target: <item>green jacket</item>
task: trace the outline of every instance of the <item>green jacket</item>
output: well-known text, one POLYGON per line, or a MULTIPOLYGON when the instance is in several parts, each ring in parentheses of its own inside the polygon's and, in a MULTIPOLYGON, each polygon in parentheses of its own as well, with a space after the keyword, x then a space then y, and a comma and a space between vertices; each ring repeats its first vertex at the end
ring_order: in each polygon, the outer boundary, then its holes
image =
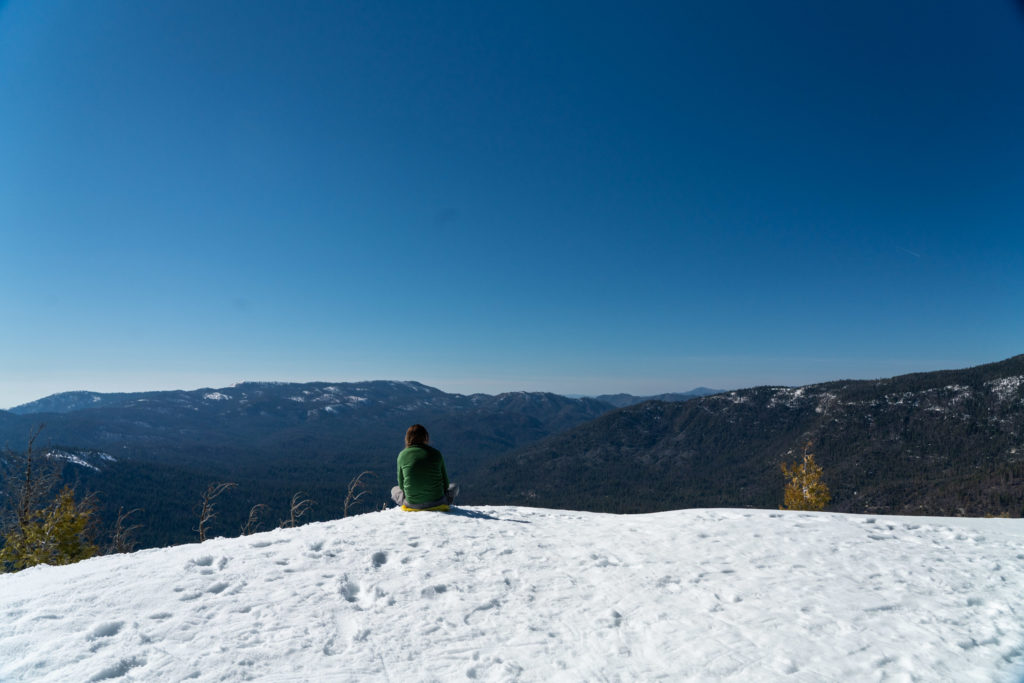
POLYGON ((412 445, 399 453, 397 463, 397 476, 399 485, 410 503, 421 504, 436 501, 443 498, 448 487, 449 482, 442 454, 436 449, 428 445, 412 445))

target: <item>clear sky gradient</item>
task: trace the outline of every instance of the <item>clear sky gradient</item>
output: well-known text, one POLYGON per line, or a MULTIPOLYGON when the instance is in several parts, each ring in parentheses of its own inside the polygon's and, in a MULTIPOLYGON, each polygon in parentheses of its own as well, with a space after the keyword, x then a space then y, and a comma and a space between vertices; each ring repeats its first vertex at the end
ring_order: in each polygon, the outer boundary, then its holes
POLYGON ((1011 0, 820 2, 176 2, 17 0, 0 4, 0 409, 66 390, 124 391, 221 386, 244 380, 414 379, 450 391, 657 392, 874 377, 978 364, 1024 353, 1024 10, 1011 0))

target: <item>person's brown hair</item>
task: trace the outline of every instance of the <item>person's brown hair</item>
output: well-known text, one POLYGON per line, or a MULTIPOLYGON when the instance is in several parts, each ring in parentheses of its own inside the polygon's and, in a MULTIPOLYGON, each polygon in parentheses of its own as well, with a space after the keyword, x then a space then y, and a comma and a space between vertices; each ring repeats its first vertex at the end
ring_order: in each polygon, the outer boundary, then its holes
POLYGON ((405 442, 407 447, 415 445, 423 445, 427 443, 429 439, 429 435, 425 427, 419 424, 414 424, 406 431, 405 442))

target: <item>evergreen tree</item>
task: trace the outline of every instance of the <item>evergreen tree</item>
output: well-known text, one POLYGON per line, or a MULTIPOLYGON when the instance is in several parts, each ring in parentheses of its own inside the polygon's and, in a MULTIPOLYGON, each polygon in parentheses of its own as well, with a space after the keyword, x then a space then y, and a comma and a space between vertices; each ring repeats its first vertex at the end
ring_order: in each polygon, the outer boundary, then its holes
POLYGON ((820 511, 830 502, 831 496, 827 485, 821 481, 822 468, 814 460, 814 455, 810 451, 812 443, 808 442, 804 448, 802 462, 788 465, 784 462, 781 466, 783 473, 787 480, 784 492, 784 505, 779 509, 820 511))
POLYGON ((0 568, 16 571, 39 564, 61 565, 73 563, 96 555, 99 548, 89 540, 88 529, 92 511, 91 501, 76 502, 72 488, 66 485, 58 494, 52 503, 44 509, 31 513, 25 523, 9 530, 4 539, 4 544, 0 552, 0 568))

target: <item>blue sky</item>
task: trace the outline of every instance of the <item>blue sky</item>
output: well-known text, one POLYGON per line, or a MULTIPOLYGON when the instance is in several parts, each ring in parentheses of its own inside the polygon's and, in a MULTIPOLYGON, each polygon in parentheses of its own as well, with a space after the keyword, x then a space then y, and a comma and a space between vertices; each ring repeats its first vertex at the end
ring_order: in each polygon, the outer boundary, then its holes
POLYGON ((654 392, 878 377, 994 361, 1024 352, 1024 28, 1024 12, 1015 2, 516 2, 17 2, 0 6, 0 408, 64 390, 120 391, 221 386, 243 380, 415 379, 449 391, 654 392))

